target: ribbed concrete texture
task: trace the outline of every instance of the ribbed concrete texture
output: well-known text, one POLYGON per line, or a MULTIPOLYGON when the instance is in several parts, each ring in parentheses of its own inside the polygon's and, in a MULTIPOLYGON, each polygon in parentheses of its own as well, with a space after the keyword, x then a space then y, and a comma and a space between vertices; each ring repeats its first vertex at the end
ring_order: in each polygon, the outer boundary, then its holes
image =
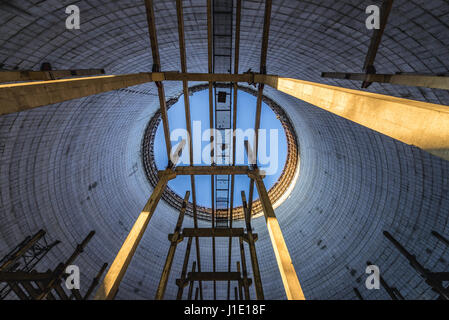
MULTIPOLYGON (((379 265, 382 275, 391 286, 396 286, 407 299, 434 299, 436 295, 381 234, 387 229, 430 270, 448 272, 449 248, 429 235, 432 229, 449 236, 449 163, 411 146, 403 144, 272 90, 266 93, 286 110, 298 134, 301 154, 301 176, 291 196, 276 212, 307 299, 356 299, 352 288, 357 287, 366 299, 388 299, 384 290, 369 291, 364 287, 366 261, 370 260, 379 265)), ((82 286, 86 285, 104 262, 111 262, 151 192, 142 167, 140 148, 145 126, 159 106, 154 83, 133 88, 72 101, 0 118, 0 168, 1 172, 0 253, 4 254, 26 236, 44 227, 51 238, 64 241, 49 257, 45 266, 53 266, 69 255, 75 244, 93 229, 98 232, 78 263, 82 272, 82 286)), ((83 68, 104 68, 111 74, 151 71, 152 61, 143 0, 36 1, 1 1, 0 8, 0 62, 6 70, 39 69, 41 62, 50 62, 54 69, 83 68), (65 30, 65 7, 74 3, 81 8, 81 30, 65 30)), ((311 1, 274 0, 268 62, 268 73, 354 88, 359 84, 319 78, 322 71, 361 72, 371 33, 365 27, 365 8, 380 1, 311 1)), ((376 62, 378 73, 411 72, 430 73, 447 72, 449 57, 449 1, 396 0, 376 62)), ((120 288, 117 299, 153 299, 169 244, 167 234, 173 231, 178 213, 162 201, 157 210, 120 288)), ((206 0, 184 0, 188 71, 207 72, 206 0)), ((257 1, 243 0, 240 71, 258 70, 263 20, 264 3, 257 1)), ((175 2, 158 0, 155 6, 163 70, 180 70, 175 2)), ((257 246, 266 298, 284 300, 285 296, 263 217, 253 222, 260 239, 257 246)), ((449 105, 448 91, 373 84, 369 91, 449 105)), ((174 279, 180 275, 185 243, 179 246, 165 298, 173 299, 177 295, 174 279)), ((202 271, 212 271, 211 240, 201 240, 202 271)), ((227 240, 218 243, 218 270, 226 271, 227 240)), ((168 98, 182 92, 178 83, 166 85, 168 98)), ((205 297, 212 298, 211 284, 206 284, 205 297)), ((225 286, 220 285, 219 298, 225 298, 225 286)))

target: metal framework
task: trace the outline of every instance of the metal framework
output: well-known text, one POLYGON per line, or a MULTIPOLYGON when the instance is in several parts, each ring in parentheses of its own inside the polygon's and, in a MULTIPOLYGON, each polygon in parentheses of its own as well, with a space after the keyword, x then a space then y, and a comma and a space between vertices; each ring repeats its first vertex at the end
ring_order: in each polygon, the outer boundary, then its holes
MULTIPOLYGON (((0 261, 0 272, 15 272, 28 273, 32 271, 37 265, 48 253, 52 249, 60 243, 58 240, 50 244, 47 241, 45 237, 46 233, 44 230, 39 230, 35 235, 27 237, 0 261)), ((5 299, 13 289, 10 285, 6 284, 0 289, 0 300, 5 299)))
MULTIPOLYGON (((394 237, 388 231, 384 231, 383 234, 386 238, 401 254, 409 263, 412 268, 424 279, 426 284, 430 286, 434 292, 439 293, 438 300, 449 300, 449 287, 444 287, 444 283, 449 281, 449 272, 434 272, 426 268, 417 260, 416 256, 411 253, 394 237)), ((397 288, 390 286, 382 276, 379 276, 379 281, 381 286, 392 300, 405 300, 405 298, 397 288)), ((449 245, 449 241, 436 231, 431 231, 431 235, 440 241, 448 245, 449 245)), ((359 300, 364 300, 364 299, 357 288, 353 288, 355 294, 359 300)), ((374 265, 371 261, 367 261, 367 266, 374 265)))
POLYGON ((105 262, 83 297, 78 289, 72 289, 70 294, 67 294, 62 285, 63 280, 67 278, 65 271, 68 266, 72 265, 75 260, 82 252, 94 235, 94 231, 90 232, 88 236, 78 245, 73 253, 65 262, 61 263, 53 270, 49 270, 45 272, 37 272, 35 268, 45 255, 60 242, 56 241, 51 244, 47 244, 45 237, 46 232, 41 230, 33 236, 29 236, 0 261, 0 283, 7 283, 0 291, 0 300, 4 299, 12 292, 21 300, 88 300, 92 293, 99 283, 101 277, 108 266, 105 262))
POLYGON ((377 74, 374 63, 381 43, 382 37, 387 26, 388 19, 393 6, 393 0, 384 0, 381 7, 381 19, 379 29, 375 29, 372 35, 370 43, 363 67, 364 73, 323 72, 321 76, 324 78, 340 79, 356 81, 362 81, 362 88, 367 88, 373 83, 386 83, 399 85, 423 87, 447 90, 449 90, 449 76, 445 73, 433 75, 414 73, 405 74, 398 72, 395 74, 377 74))
MULTIPOLYGON (((145 0, 153 62, 153 72, 124 75, 109 75, 7 84, 0 85, 0 115, 17 112, 109 91, 121 89, 153 81, 157 85, 168 160, 167 169, 160 172, 159 178, 151 196, 116 256, 95 296, 99 300, 114 299, 121 282, 169 180, 174 179, 179 175, 189 175, 191 179, 191 192, 186 195, 174 233, 169 239, 171 244, 157 293, 156 299, 163 298, 177 244, 187 236, 188 242, 181 277, 176 281, 179 288, 177 298, 182 300, 184 287, 189 286, 188 298, 193 298, 194 283, 199 282, 194 299, 203 299, 202 281, 228 281, 228 298, 230 298, 230 281, 237 281, 239 286, 234 288, 236 298, 250 298, 248 289, 253 281, 249 276, 245 260, 244 243, 248 243, 257 300, 264 298, 263 290, 255 245, 257 235, 253 233, 251 226, 254 186, 257 190, 286 294, 288 299, 305 299, 285 241, 263 180, 263 173, 257 169, 258 134, 252 146, 247 143, 247 151, 255 155, 255 163, 251 166, 235 166, 235 148, 233 148, 232 165, 216 166, 216 154, 211 155, 213 165, 204 167, 193 167, 192 141, 187 141, 185 146, 190 152, 190 166, 178 168, 172 160, 169 125, 163 81, 182 81, 185 102, 187 130, 191 134, 191 125, 188 84, 192 81, 208 82, 210 97, 210 127, 219 129, 220 118, 217 114, 224 96, 217 88, 219 83, 229 84, 230 95, 226 94, 226 126, 230 127, 232 113, 232 128, 236 128, 237 89, 238 81, 258 85, 258 94, 255 129, 260 127, 261 108, 264 86, 268 85, 280 91, 406 143, 413 144, 445 159, 449 159, 449 113, 446 106, 421 102, 287 78, 267 74, 267 60, 272 0, 266 0, 259 73, 239 74, 238 65, 239 56, 241 1, 237 0, 234 74, 230 62, 229 69, 218 73, 217 59, 226 58, 226 66, 232 54, 232 32, 220 33, 215 20, 222 14, 228 28, 232 23, 233 10, 222 13, 208 0, 208 74, 188 73, 184 32, 183 0, 176 0, 178 23, 181 72, 162 72, 159 53, 153 5, 153 0, 145 0), (196 203, 195 175, 212 175, 213 204, 211 229, 198 229, 196 203), (232 239, 238 236, 241 261, 236 262, 237 272, 232 272, 230 257, 227 273, 216 273, 215 246, 215 237, 229 237, 229 252, 231 256, 232 239), (242 191, 243 209, 247 232, 232 228, 234 183, 234 175, 246 175, 250 178, 249 199, 242 191), (219 229, 215 215, 220 202, 218 178, 214 181, 214 176, 230 176, 226 187, 228 194, 226 206, 230 210, 228 227, 219 229), (200 237, 211 237, 213 248, 213 272, 201 271, 200 237), (194 228, 181 230, 187 202, 191 194, 193 201, 194 228), (193 237, 196 245, 196 258, 189 273, 187 273, 193 237), (216 100, 214 110, 214 87, 216 100), (221 56, 221 49, 227 52, 221 56), (233 92, 233 105, 230 99, 233 92)), ((54 287, 59 295, 57 283, 61 278, 61 269, 79 254, 79 247, 69 260, 57 268, 57 278, 48 273, 4 275, 8 281, 13 282, 22 277, 25 289, 33 298, 51 298, 51 291, 54 287), (41 288, 36 293, 27 281, 33 277, 41 288)), ((428 273, 393 237, 386 235, 443 298, 448 298, 447 290, 441 286, 441 281, 448 279, 446 274, 428 273)), ((385 0, 381 29, 374 34, 364 69, 372 75, 374 60, 393 0, 385 0)), ((8 82, 15 77, 10 74, 0 74, 0 81, 8 82)), ((235 146, 235 136, 231 145, 235 146)), ((212 135, 211 142, 216 141, 212 135)), ((214 298, 216 293, 214 284, 214 298)))

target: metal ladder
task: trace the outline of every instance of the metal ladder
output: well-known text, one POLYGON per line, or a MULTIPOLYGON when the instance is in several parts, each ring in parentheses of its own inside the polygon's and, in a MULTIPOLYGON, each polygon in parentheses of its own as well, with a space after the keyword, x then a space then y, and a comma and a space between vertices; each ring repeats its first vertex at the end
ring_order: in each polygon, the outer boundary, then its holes
MULTIPOLYGON (((232 73, 233 39, 233 0, 213 0, 213 51, 214 73, 232 73)), ((222 140, 215 139, 215 162, 219 165, 232 165, 231 153, 232 141, 232 100, 233 88, 231 83, 215 83, 214 87, 215 103, 214 113, 215 115, 215 129, 221 134, 222 140)), ((230 176, 224 175, 215 176, 215 209, 228 212, 226 216, 216 216, 216 228, 229 228, 230 196, 230 176)))

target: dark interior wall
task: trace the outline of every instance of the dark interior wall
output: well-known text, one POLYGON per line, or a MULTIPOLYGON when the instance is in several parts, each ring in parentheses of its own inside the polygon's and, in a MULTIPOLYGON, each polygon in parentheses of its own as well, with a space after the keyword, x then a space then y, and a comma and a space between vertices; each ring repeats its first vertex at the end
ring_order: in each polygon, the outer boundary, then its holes
MULTIPOLYGON (((382 230, 389 230, 428 268, 437 271, 448 270, 449 249, 430 236, 430 229, 448 235, 449 190, 449 164, 414 147, 408 146, 272 90, 266 94, 286 109, 298 133, 301 153, 301 175, 290 198, 276 210, 296 269, 307 298, 316 299, 354 299, 352 287, 358 287, 365 297, 375 299, 388 298, 383 290, 368 292, 363 286, 365 262, 370 260, 379 265, 386 280, 400 290, 405 297, 429 299, 436 296, 382 236, 382 230)), ((0 254, 4 254, 26 236, 44 227, 52 239, 64 241, 49 255, 48 265, 53 266, 69 255, 75 244, 94 228, 97 234, 79 261, 85 286, 104 262, 111 262, 151 192, 140 161, 140 145, 145 126, 158 106, 157 91, 153 83, 132 88, 135 92, 119 91, 67 102, 22 113, 0 117, 0 142, 6 146, 0 157, 0 254)), ((80 68, 104 68, 112 74, 150 71, 152 61, 143 1, 30 1, 0 2, 0 61, 5 69, 39 69, 41 62, 50 62, 55 69, 80 68), (81 9, 81 31, 65 30, 65 7, 76 3, 81 9)), ((365 9, 372 1, 274 1, 268 63, 268 73, 354 88, 358 84, 319 78, 322 71, 360 72, 369 42, 370 32, 364 27, 365 9)), ((447 72, 449 52, 449 1, 400 1, 396 0, 376 63, 379 72, 447 72)), ((118 299, 153 299, 168 247, 167 234, 172 233, 178 214, 165 203, 160 203, 120 289, 118 299)), ((186 37, 189 72, 207 72, 207 33, 205 0, 185 1, 186 37)), ((263 2, 243 0, 240 71, 258 70, 263 19, 263 2)), ((175 1, 156 1, 155 6, 162 65, 163 70, 180 70, 175 1)), ((259 235, 258 249, 266 297, 277 300, 285 297, 263 219, 256 219, 254 226, 259 235)), ((449 96, 446 91, 373 84, 370 91, 448 105, 449 96)), ((179 247, 166 297, 174 298, 177 291, 173 281, 180 273, 185 243, 179 247)), ((211 241, 201 241, 203 270, 211 269, 211 241)), ((167 98, 181 93, 179 84, 166 84, 167 98)), ((226 243, 219 243, 219 252, 226 252, 226 243)), ((219 258, 221 266, 227 261, 222 253, 219 258)))

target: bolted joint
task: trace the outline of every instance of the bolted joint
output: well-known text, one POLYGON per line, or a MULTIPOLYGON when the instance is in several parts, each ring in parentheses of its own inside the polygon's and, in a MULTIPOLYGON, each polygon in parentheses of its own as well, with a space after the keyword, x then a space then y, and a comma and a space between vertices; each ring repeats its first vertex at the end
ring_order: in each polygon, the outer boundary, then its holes
POLYGON ((183 289, 187 287, 188 285, 188 281, 187 281, 183 279, 176 279, 176 284, 178 287, 183 289))
POLYGON ((158 171, 158 178, 161 179, 165 176, 168 180, 172 180, 176 178, 177 177, 176 172, 170 169, 166 169, 168 170, 164 170, 158 171))
MULTIPOLYGON (((249 236, 250 235, 246 234, 242 236, 243 241, 249 244, 249 236)), ((254 234, 252 234, 252 236, 253 242, 257 242, 258 238, 258 234, 256 233, 254 234)))
POLYGON ((243 74, 247 74, 251 75, 251 79, 248 81, 248 85, 252 85, 252 86, 256 87, 255 78, 256 73, 254 71, 253 73, 251 69, 248 70, 248 71, 243 74))
POLYGON ((258 180, 263 180, 266 176, 266 172, 258 169, 251 168, 253 169, 248 172, 248 177, 253 180, 260 181, 258 180))
POLYGON ((180 243, 184 240, 184 236, 183 235, 173 234, 169 234, 168 236, 168 240, 173 244, 178 244, 180 243))

